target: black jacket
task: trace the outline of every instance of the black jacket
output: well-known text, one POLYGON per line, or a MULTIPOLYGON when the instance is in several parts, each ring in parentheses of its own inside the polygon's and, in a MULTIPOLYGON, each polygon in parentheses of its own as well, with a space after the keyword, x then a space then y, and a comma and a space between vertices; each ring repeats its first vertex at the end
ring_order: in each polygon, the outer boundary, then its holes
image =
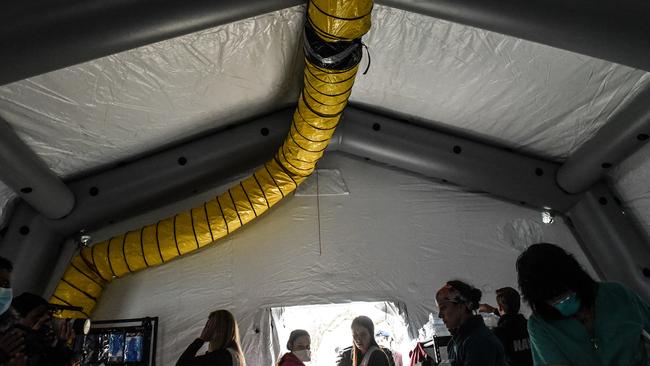
POLYGON ((192 343, 188 347, 178 360, 176 366, 233 366, 233 360, 230 352, 226 349, 220 349, 212 352, 208 352, 203 355, 196 356, 196 354, 205 342, 200 339, 197 339, 192 343))
POLYGON ((455 332, 448 346, 448 354, 452 366, 505 366, 504 348, 498 338, 486 327, 482 317, 479 315, 474 315, 469 319, 455 332))
POLYGON ((513 315, 509 314, 504 314, 499 320, 497 327, 493 330, 496 335, 504 346, 506 358, 509 366, 532 366, 533 364, 526 318, 520 314, 513 315))
MULTIPOLYGON (((381 352, 377 351, 373 352, 369 360, 368 366, 394 366, 394 360, 391 351, 385 348, 380 347, 381 352)), ((348 347, 340 353, 339 358, 337 362, 337 366, 352 366, 352 347, 348 347)), ((357 358, 359 365, 363 357, 360 351, 355 347, 357 354, 357 358)))

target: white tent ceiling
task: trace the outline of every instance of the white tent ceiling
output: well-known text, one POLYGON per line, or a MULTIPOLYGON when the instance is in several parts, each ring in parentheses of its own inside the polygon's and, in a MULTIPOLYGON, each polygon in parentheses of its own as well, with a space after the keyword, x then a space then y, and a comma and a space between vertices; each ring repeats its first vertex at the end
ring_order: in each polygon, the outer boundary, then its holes
MULTIPOLYGON (((142 155, 196 135, 264 113, 294 102, 299 92, 301 61, 300 38, 305 8, 298 6, 113 55, 0 87, 0 115, 12 124, 22 138, 60 176, 68 178, 142 155)), ((426 125, 449 127, 456 131, 549 159, 562 161, 586 141, 627 101, 650 82, 650 73, 495 33, 383 6, 376 6, 373 15, 373 27, 364 40, 369 46, 372 63, 368 74, 358 77, 351 102, 399 113, 426 125)), ((637 213, 648 213, 641 203, 639 179, 628 178, 619 188, 626 204, 637 213)), ((0 214, 13 195, 4 185, 0 185, 0 214)), ((621 178, 629 175, 623 167, 614 177, 621 178)))
MULTIPOLYGON (((271 303, 281 294, 293 294, 308 302, 322 301, 330 286, 359 290, 336 275, 336 266, 355 267, 348 258, 358 258, 376 242, 393 257, 400 257, 400 250, 386 245, 397 242, 427 253, 416 266, 397 261, 399 266, 412 271, 382 283, 366 283, 365 293, 388 294, 410 299, 413 316, 421 323, 431 309, 430 294, 413 294, 453 275, 458 268, 468 268, 467 276, 489 292, 488 283, 514 284, 513 263, 519 247, 535 240, 561 241, 577 253, 579 248, 562 222, 544 228, 537 220, 540 213, 417 177, 337 155, 328 157, 322 166, 340 169, 351 193, 348 197, 328 198, 320 209, 314 209, 314 197, 296 197, 212 249, 124 279, 108 287, 96 314, 101 317, 142 316, 159 310, 146 304, 160 305, 164 314, 182 315, 164 320, 164 344, 161 361, 169 364, 200 326, 203 315, 193 311, 197 307, 240 307, 244 329, 253 325, 252 309, 271 303), (324 243, 341 250, 325 260, 315 257, 315 214, 321 214, 324 243), (285 258, 296 254, 289 241, 300 234, 303 266, 288 273, 278 271, 285 258), (268 241, 268 259, 276 265, 250 272, 252 247, 268 241), (196 283, 177 291, 164 287, 177 271, 196 283), (189 294, 197 297, 196 307, 183 309, 180 299, 189 294), (301 267, 310 278, 307 282, 296 281, 294 277, 301 267), (451 250, 457 261, 440 261, 451 250), (210 280, 214 280, 214 292, 203 292, 210 280), (440 243, 436 251, 420 243, 440 243), (377 212, 386 213, 379 221, 374 218, 377 212), (494 266, 481 266, 489 257, 494 266), (301 232, 290 234, 299 223, 301 232)), ((68 178, 107 168, 205 133, 294 103, 301 87, 303 6, 299 6, 165 41, 5 85, 0 87, 0 116, 7 120, 24 140, 59 176, 68 178)), ((440 127, 559 162, 571 155, 639 91, 650 86, 650 74, 624 66, 487 31, 382 6, 374 6, 372 31, 364 38, 373 61, 367 74, 358 76, 351 99, 352 103, 399 114, 422 125, 440 127)), ((633 219, 650 234, 650 146, 646 146, 609 173, 633 219)), ((16 195, 0 183, 0 222, 7 217, 9 203, 16 195)), ((98 239, 133 227, 133 220, 95 233, 98 239)), ((352 274, 360 283, 374 272, 360 269, 352 274)), ((351 296, 340 296, 327 299, 344 301, 351 296)))

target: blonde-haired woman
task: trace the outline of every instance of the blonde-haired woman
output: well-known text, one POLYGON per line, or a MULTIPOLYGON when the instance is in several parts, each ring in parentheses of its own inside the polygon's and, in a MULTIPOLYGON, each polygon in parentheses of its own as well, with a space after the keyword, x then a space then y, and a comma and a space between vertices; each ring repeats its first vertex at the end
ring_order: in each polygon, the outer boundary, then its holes
POLYGON ((245 366, 245 361, 240 344, 238 327, 233 315, 228 310, 218 310, 211 313, 206 324, 199 337, 191 344, 188 347, 178 360, 175 366, 245 366), (209 342, 208 352, 203 355, 195 355, 205 342, 209 342))

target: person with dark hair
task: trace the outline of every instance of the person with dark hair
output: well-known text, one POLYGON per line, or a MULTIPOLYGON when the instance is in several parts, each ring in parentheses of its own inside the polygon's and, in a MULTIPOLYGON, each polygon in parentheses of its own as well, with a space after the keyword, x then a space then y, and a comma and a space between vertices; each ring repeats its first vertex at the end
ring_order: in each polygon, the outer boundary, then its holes
POLYGON ((280 359, 277 366, 304 366, 304 362, 309 362, 311 359, 311 354, 310 347, 311 341, 309 333, 307 331, 300 329, 291 331, 286 347, 290 352, 285 353, 280 359))
POLYGON ((0 257, 0 365, 18 357, 23 358, 21 353, 24 347, 24 341, 22 333, 13 329, 14 324, 17 322, 17 316, 15 312, 11 307, 13 297, 13 293, 11 285, 13 266, 12 262, 3 257, 0 257))
POLYGON ((557 245, 545 243, 531 245, 518 257, 516 264, 519 286, 525 299, 532 309, 533 313, 528 322, 534 365, 570 365, 583 366, 602 365, 633 366, 646 365, 648 361, 645 352, 642 337, 643 330, 650 331, 650 307, 634 292, 622 285, 614 283, 596 282, 581 266, 573 256, 557 245))
POLYGON ((392 355, 389 350, 380 347, 375 340, 374 324, 370 318, 366 316, 359 316, 352 320, 351 326, 353 341, 352 347, 346 348, 341 354, 336 366, 394 366, 392 355))
POLYGON ((474 313, 479 307, 479 303, 482 295, 481 291, 461 281, 454 280, 448 282, 436 292, 436 300, 439 310, 439 318, 441 318, 451 334, 452 338, 447 348, 450 361, 452 366, 505 366, 504 348, 499 340, 486 326, 481 316, 474 313))
POLYGON ((519 312, 521 302, 519 292, 511 287, 505 287, 496 290, 496 295, 497 309, 487 304, 481 304, 479 308, 480 312, 493 312, 500 317, 496 328, 492 329, 504 347, 507 364, 510 366, 532 366, 533 364, 527 327, 527 319, 519 312))
POLYGON ((233 315, 230 311, 221 309, 210 313, 207 322, 200 335, 194 342, 190 344, 177 361, 176 366, 206 366, 210 365, 229 366, 246 366, 245 360, 240 343, 239 330, 237 323, 233 315), (208 344, 208 352, 202 355, 195 355, 206 341, 208 344))
MULTIPOLYGON (((10 309, 13 298, 13 294, 11 284, 12 280, 11 276, 13 269, 13 264, 7 259, 3 257, 0 257, 0 328, 4 326, 2 317, 6 314, 9 309, 10 309)), ((6 326, 5 329, 0 329, 2 331, 6 330, 6 326)))
POLYGON ((62 327, 55 331, 50 312, 50 305, 45 299, 38 295, 26 292, 14 298, 12 303, 12 307, 17 312, 19 321, 13 326, 24 335, 25 347, 24 351, 28 359, 30 365, 49 365, 47 366, 67 365, 74 355, 72 349, 66 344, 73 339, 74 334, 71 328, 67 322, 62 323, 62 327))

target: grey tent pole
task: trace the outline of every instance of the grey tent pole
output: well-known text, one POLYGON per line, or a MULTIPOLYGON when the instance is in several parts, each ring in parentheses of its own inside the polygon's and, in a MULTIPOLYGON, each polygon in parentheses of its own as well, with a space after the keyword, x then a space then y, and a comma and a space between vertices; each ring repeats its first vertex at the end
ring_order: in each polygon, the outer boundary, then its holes
POLYGON ((566 191, 572 193, 578 193, 587 189, 605 176, 609 168, 616 165, 641 147, 647 142, 650 135, 650 87, 647 87, 617 113, 591 139, 585 143, 572 155, 566 160, 557 173, 557 183, 566 191))
MULTIPOLYGON (((529 157, 501 148, 406 123, 390 117, 348 106, 331 149, 392 165, 410 171, 539 208, 547 207, 560 212, 567 212, 594 263, 608 279, 626 282, 647 295, 644 276, 650 276, 650 269, 644 261, 650 259, 644 239, 629 221, 629 215, 622 215, 614 197, 606 188, 593 188, 583 196, 567 194, 558 187, 555 178, 558 164, 529 157), (635 263, 631 268, 619 268, 621 263, 635 263)), ((63 238, 73 235, 81 229, 92 229, 153 209, 190 195, 195 191, 229 181, 263 163, 280 145, 288 130, 292 110, 287 109, 153 155, 71 183, 70 187, 80 200, 71 214, 59 220, 45 219, 24 203, 18 204, 0 244, 0 253, 16 261, 16 267, 29 268, 21 285, 23 289, 41 289, 48 272, 32 266, 56 261, 63 238)))
POLYGON ((274 154, 288 133, 293 110, 288 108, 253 120, 226 130, 177 146, 155 154, 76 181, 71 181, 69 185, 77 197, 77 205, 69 215, 59 220, 46 220, 46 223, 67 236, 81 229, 89 230, 110 224, 190 196, 196 193, 213 187, 227 176, 229 181, 234 177, 258 167, 274 154))
POLYGON ((9 83, 65 67, 167 39, 304 3, 298 0, 190 0, 186 1, 168 0, 149 1, 145 0, 74 0, 52 1, 25 0, 3 4, 0 14, 0 47, 2 54, 0 61, 0 85, 9 83))
POLYGON ((650 72, 650 6, 650 2, 637 0, 603 1, 576 0, 572 1, 556 0, 532 0, 526 1, 510 0, 382 0, 381 4, 504 34, 618 63, 650 72))
MULTIPOLYGON (((4 50, 0 62, 0 85, 8 83, 137 47, 268 12, 305 3, 297 0, 252 0, 244 2, 229 0, 197 0, 187 1, 161 0, 154 3, 146 0, 68 0, 52 2, 27 0, 6 4, 0 14, 0 49, 4 50)), ((644 1, 622 0, 616 2, 579 0, 574 1, 552 0, 547 1, 489 0, 384 0, 377 3, 477 27, 619 63, 650 72, 650 36, 650 4, 644 1)))
POLYGON ((333 140, 332 151, 338 151, 366 158, 447 182, 451 182, 516 202, 524 201, 529 205, 542 208, 549 207, 568 216, 578 240, 603 279, 625 283, 631 287, 650 300, 650 247, 646 238, 630 219, 631 214, 623 212, 618 200, 609 188, 601 181, 584 194, 574 195, 564 192, 555 181, 555 173, 560 165, 529 157, 474 141, 405 123, 389 117, 348 106, 338 131, 333 140), (542 175, 529 173, 541 169, 542 175), (623 263, 632 263, 627 268, 623 263))
POLYGON ((334 137, 332 149, 384 163, 424 175, 497 196, 517 203, 564 212, 578 202, 579 196, 571 195, 561 190, 554 179, 559 164, 522 155, 508 150, 399 121, 390 117, 352 107, 348 107, 345 111, 339 133, 334 137))
POLYGON ((0 168, 0 179, 11 188, 33 207, 47 218, 56 219, 64 216, 71 211, 75 203, 75 198, 72 192, 61 180, 58 176, 53 173, 41 158, 36 155, 19 137, 13 129, 4 119, 0 118, 0 168))
POLYGON ((592 263, 606 280, 620 282, 631 287, 647 300, 650 299, 650 247, 646 238, 636 226, 632 224, 628 214, 623 210, 613 192, 602 181, 592 187, 574 207, 568 211, 567 215, 583 245, 586 253, 590 258, 592 263))
POLYGON ((15 297, 23 292, 31 292, 43 296, 54 266, 57 262, 64 238, 44 222, 43 217, 26 204, 22 203, 17 205, 8 223, 7 229, 0 243, 0 255, 12 261, 14 266, 12 274, 12 286, 15 297))

